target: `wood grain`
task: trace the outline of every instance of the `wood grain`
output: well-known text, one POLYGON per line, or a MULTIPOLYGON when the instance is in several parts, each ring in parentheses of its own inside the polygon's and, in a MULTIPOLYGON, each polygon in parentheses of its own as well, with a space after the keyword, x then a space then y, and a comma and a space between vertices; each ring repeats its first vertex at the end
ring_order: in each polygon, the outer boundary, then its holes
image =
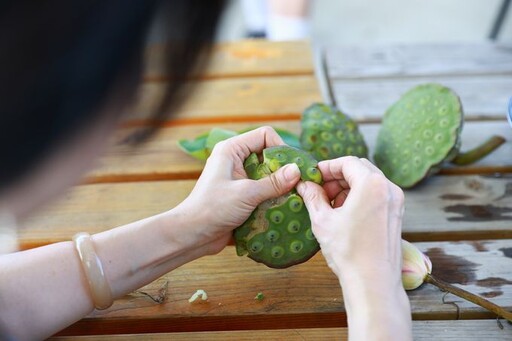
MULTIPOLYGON (((306 263, 283 270, 269 269, 244 257, 237 257, 231 245, 218 255, 202 258, 181 267, 140 290, 154 295, 167 280, 169 288, 164 304, 156 304, 145 296, 135 293, 120 299, 108 310, 94 313, 62 332, 62 335, 88 335, 93 334, 198 331, 225 330, 256 330, 288 328, 345 327, 346 323, 342 297, 338 282, 319 253, 306 263), (189 304, 188 299, 198 288, 208 292, 208 302, 201 304, 189 304), (262 302, 253 298, 259 291, 266 295, 262 302)), ((490 300, 509 309, 512 307, 512 259, 508 250, 512 247, 512 240, 451 243, 447 242, 417 243, 418 247, 429 254, 433 262, 434 274, 473 292, 488 296, 490 300)), ((443 292, 429 285, 425 285, 409 293, 414 319, 427 320, 443 320, 492 318, 491 314, 476 306, 453 297, 446 297, 447 301, 456 301, 460 312, 451 304, 443 304, 443 292)))
MULTIPOLYGON (((216 44, 213 49, 208 67, 200 77, 205 78, 222 78, 274 76, 297 75, 312 75, 314 71, 311 51, 309 43, 305 41, 275 42, 270 42, 266 40, 244 40, 246 41, 229 42, 216 44)), ((145 58, 146 62, 144 80, 149 81, 161 81, 167 79, 163 66, 165 62, 165 49, 163 45, 154 44, 148 47, 145 58)))
MULTIPOLYGON (((200 124, 168 127, 164 128, 150 141, 143 145, 136 148, 130 147, 125 144, 114 143, 107 153, 98 162, 97 167, 87 174, 87 182, 92 183, 181 179, 196 179, 202 170, 204 163, 187 155, 177 147, 177 141, 181 139, 190 139, 207 132, 213 127, 218 127, 238 131, 251 127, 267 125, 288 130, 296 134, 300 134, 300 124, 298 120, 292 121, 263 121, 252 123, 234 123, 200 124)), ((444 166, 443 172, 451 174, 480 174, 502 172, 512 172, 512 130, 505 120, 494 122, 467 122, 463 128, 462 137, 462 151, 468 150, 483 142, 494 133, 506 138, 507 142, 496 151, 475 164, 462 167, 454 167, 448 164, 444 166)), ((369 147, 369 157, 372 158, 380 125, 376 124, 361 124, 361 131, 369 147)), ((127 129, 121 129, 113 141, 119 141, 133 130, 127 129)))
POLYGON ((443 76, 449 75, 458 76, 495 75, 512 75, 512 45, 504 43, 492 43, 467 43, 421 44, 361 46, 329 46, 324 49, 325 58, 330 78, 335 79, 356 79, 390 77, 443 76))
POLYGON ((334 79, 331 84, 337 105, 347 113, 358 120, 369 121, 380 121, 385 111, 407 91, 415 86, 425 83, 439 83, 453 89, 460 96, 466 120, 493 119, 501 119, 505 117, 506 108, 512 89, 512 78, 508 75, 475 75, 466 77, 458 76, 427 76, 403 78, 355 79, 334 79))
MULTIPOLYGON (((263 77, 235 78, 225 78, 190 82, 193 87, 193 95, 180 109, 169 117, 170 124, 212 123, 240 121, 245 122, 268 120, 291 119, 299 119, 303 110, 312 103, 321 100, 320 93, 314 75, 304 75, 302 76, 263 77)), ((126 124, 144 124, 148 117, 157 110, 165 91, 165 84, 160 82, 149 82, 141 85, 137 102, 126 124)))
MULTIPOLYGON (((197 341, 208 340, 217 341, 230 340, 234 341, 263 340, 315 341, 320 340, 348 340, 348 328, 311 328, 309 329, 289 329, 246 331, 195 332, 183 333, 159 333, 147 334, 88 336, 74 337, 55 337, 48 339, 53 341, 82 340, 86 341, 93 340, 99 341, 110 340, 177 340, 197 341)), ((512 336, 512 324, 502 323, 503 329, 499 328, 496 320, 460 320, 458 321, 413 321, 413 335, 415 341, 448 340, 473 340, 478 341, 485 339, 500 341, 510 340, 512 336)))

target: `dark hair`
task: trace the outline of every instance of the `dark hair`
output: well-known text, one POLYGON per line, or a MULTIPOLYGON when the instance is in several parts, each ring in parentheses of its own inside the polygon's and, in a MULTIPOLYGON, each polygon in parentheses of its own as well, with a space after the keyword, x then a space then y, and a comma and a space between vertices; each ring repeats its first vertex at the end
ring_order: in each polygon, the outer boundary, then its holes
MULTIPOLYGON (((202 55, 212 43, 224 0, 201 1, 197 0, 120 0, 26 1, 6 1, 0 7, 0 119, 0 189, 18 180, 64 141, 74 135, 85 126, 89 126, 100 119, 101 107, 118 87, 127 99, 132 98, 141 80, 143 54, 148 32, 156 14, 164 19, 165 25, 168 79, 166 96, 153 116, 153 121, 161 121, 184 98, 183 89, 185 82, 197 68, 202 55)), ((146 131, 144 137, 151 133, 146 131)))

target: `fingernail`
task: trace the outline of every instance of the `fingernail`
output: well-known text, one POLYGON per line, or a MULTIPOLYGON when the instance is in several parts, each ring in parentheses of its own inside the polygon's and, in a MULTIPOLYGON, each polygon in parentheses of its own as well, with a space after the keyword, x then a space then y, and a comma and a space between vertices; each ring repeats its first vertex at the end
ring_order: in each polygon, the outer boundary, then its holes
POLYGON ((296 179, 299 175, 300 177, 300 171, 298 167, 295 163, 293 163, 285 166, 284 172, 284 176, 287 181, 291 181, 296 179))

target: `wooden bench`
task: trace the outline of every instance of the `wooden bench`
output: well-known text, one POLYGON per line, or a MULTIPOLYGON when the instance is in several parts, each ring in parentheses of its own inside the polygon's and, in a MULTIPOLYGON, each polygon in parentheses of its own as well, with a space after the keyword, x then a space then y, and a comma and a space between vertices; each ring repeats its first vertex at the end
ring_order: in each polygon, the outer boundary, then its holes
MULTIPOLYGON (((299 133, 301 111, 316 100, 334 103, 358 121, 372 154, 382 112, 406 90, 416 84, 435 81, 448 85, 461 95, 467 119, 462 136, 463 149, 470 149, 494 132, 509 139, 499 150, 474 165, 456 168, 448 166, 424 184, 406 192, 405 238, 414 242, 432 258, 435 275, 512 310, 512 131, 504 117, 508 96, 512 95, 512 47, 490 44, 466 45, 431 45, 380 47, 332 47, 320 51, 326 73, 316 78, 310 46, 304 42, 245 41, 216 46, 211 66, 203 78, 195 80, 198 90, 186 105, 169 119, 152 141, 135 149, 114 143, 95 169, 86 175, 82 184, 73 188, 59 200, 25 221, 19 236, 23 249, 69 239, 78 231, 98 232, 172 208, 189 194, 204 165, 179 151, 176 140, 192 137, 216 127, 238 130, 251 126, 270 125, 299 133), (328 90, 323 97, 321 87, 328 90)), ((306 263, 283 270, 274 270, 237 256, 232 245, 217 255, 203 258, 183 266, 118 301, 106 311, 97 311, 59 333, 57 339, 115 339, 114 334, 119 338, 148 340, 173 339, 251 340, 256 339, 343 339, 347 336, 345 311, 340 286, 320 253, 306 263), (204 304, 190 304, 187 299, 198 289, 206 290, 210 299, 204 304), (148 295, 156 295, 167 287, 164 303, 155 303, 148 295), (266 295, 263 301, 253 299, 259 291, 266 295)), ((493 314, 429 285, 408 293, 411 300, 415 339, 511 339, 512 326, 503 321, 501 329, 493 314)), ((136 114, 119 132, 120 137, 146 122, 147 115, 155 107, 166 79, 159 70, 160 47, 148 49, 148 66, 136 114)))

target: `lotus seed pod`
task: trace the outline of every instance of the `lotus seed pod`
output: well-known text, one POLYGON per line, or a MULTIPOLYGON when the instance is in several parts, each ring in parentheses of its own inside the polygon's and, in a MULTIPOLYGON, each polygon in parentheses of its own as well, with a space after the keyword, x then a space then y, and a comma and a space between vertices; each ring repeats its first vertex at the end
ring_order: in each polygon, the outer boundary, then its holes
POLYGON ((368 150, 362 135, 359 131, 356 123, 349 117, 334 107, 325 104, 315 103, 306 109, 303 113, 301 122, 302 128, 302 132, 300 137, 301 145, 304 150, 308 151, 318 160, 326 160, 348 155, 354 155, 360 157, 367 157, 368 150))
MULTIPOLYGON (((309 214, 301 197, 294 190, 278 198, 265 201, 256 208, 245 222, 234 231, 234 236, 237 253, 240 257, 247 254, 249 258, 273 268, 284 268, 307 261, 319 250, 319 245, 312 232, 309 214)), ((253 153, 245 160, 244 167, 249 178, 257 180, 270 174, 285 165, 300 160, 301 179, 322 183, 321 174, 316 167, 318 162, 307 152, 288 146, 277 146, 268 148, 263 151, 263 162, 259 162, 257 155, 253 153)))
POLYGON ((378 134, 374 160, 377 165, 391 181, 403 188, 410 188, 428 176, 437 172, 444 161, 450 161, 458 154, 460 146, 460 134, 463 123, 463 110, 458 96, 449 88, 436 84, 424 84, 410 90, 388 109, 383 118, 383 122, 378 134))

